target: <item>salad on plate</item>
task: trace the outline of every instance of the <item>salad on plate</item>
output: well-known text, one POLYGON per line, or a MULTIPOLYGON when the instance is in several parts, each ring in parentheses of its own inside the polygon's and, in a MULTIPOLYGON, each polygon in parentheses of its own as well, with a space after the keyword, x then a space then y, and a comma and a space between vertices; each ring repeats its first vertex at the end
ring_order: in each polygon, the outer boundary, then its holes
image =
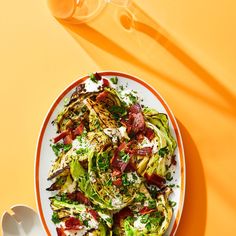
POLYGON ((58 135, 52 138, 51 146, 55 154, 55 158, 48 175, 48 179, 51 183, 47 190, 51 191, 50 204, 52 211, 52 219, 58 236, 78 235, 93 236, 119 235, 134 236, 142 236, 146 235, 159 236, 164 235, 171 221, 173 212, 173 203, 168 199, 173 190, 168 182, 172 177, 176 163, 174 152, 176 148, 176 142, 170 133, 167 115, 142 104, 142 100, 136 91, 127 89, 120 85, 117 77, 105 78, 95 72, 85 82, 78 85, 70 98, 65 101, 64 107, 58 114, 53 123, 57 130, 58 135))

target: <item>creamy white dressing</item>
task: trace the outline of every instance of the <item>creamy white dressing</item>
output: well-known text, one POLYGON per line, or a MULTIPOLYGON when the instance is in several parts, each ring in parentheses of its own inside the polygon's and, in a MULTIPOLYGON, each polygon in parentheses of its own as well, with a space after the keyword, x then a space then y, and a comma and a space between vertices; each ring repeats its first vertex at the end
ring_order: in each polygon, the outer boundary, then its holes
POLYGON ((152 153, 154 154, 158 152, 158 145, 157 140, 158 139, 154 138, 150 141, 147 137, 144 137, 143 141, 139 145, 140 148, 148 147, 152 147, 152 153))
POLYGON ((118 128, 107 128, 103 129, 103 132, 108 136, 112 138, 112 142, 115 143, 119 142, 118 141, 118 139, 121 140, 123 138, 127 139, 128 141, 129 139, 128 135, 126 131, 126 127, 122 126, 118 128))
POLYGON ((112 206, 117 207, 118 207, 122 204, 122 200, 119 198, 113 198, 112 201, 112 206))
POLYGON ((74 181, 73 180, 72 184, 68 185, 67 190, 66 188, 67 192, 71 193, 75 191, 76 189, 76 182, 74 181))
POLYGON ((134 222, 134 227, 139 230, 144 230, 146 225, 146 224, 141 223, 141 217, 138 217, 134 222))
POLYGON ((138 94, 136 93, 132 90, 124 89, 126 90, 119 91, 118 93, 121 100, 129 106, 130 105, 134 104, 135 103, 131 100, 130 95, 134 96, 136 99, 138 104, 139 102, 140 104, 140 100, 138 94))
POLYGON ((140 178, 139 177, 136 172, 131 172, 127 173, 127 181, 131 183, 138 184, 142 183, 141 182, 140 178))
POLYGON ((91 79, 87 79, 89 80, 86 80, 85 85, 86 92, 94 92, 99 91, 99 86, 100 88, 103 84, 103 81, 101 80, 97 81, 97 83, 93 82, 91 79))

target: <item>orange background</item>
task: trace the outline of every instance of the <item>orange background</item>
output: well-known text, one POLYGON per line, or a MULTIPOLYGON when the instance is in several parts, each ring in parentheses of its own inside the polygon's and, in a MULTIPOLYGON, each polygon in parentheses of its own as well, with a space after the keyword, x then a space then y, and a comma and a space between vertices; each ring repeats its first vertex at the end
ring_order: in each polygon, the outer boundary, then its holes
POLYGON ((44 117, 52 102, 63 89, 77 77, 98 70, 120 70, 142 78, 161 93, 173 111, 179 123, 183 138, 186 154, 187 184, 185 205, 177 236, 226 235, 234 235, 236 231, 236 209, 235 205, 236 193, 234 180, 236 179, 234 146, 236 146, 236 34, 236 6, 235 1, 191 0, 151 0, 147 1, 135 0, 128 13, 124 9, 109 5, 97 19, 87 24, 75 25, 56 21, 51 15, 47 7, 46 1, 25 1, 2 1, 0 11, 0 105, 1 109, 0 124, 1 135, 0 137, 1 151, 0 180, 1 198, 0 213, 17 203, 22 203, 36 208, 34 189, 34 158, 37 139, 44 117), (131 13, 135 19, 130 26, 126 18, 131 13))

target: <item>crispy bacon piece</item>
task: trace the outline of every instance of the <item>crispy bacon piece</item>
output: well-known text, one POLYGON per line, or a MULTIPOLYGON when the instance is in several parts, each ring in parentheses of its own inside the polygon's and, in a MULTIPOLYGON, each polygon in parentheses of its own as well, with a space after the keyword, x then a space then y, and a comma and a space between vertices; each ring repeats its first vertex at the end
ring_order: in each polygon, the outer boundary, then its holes
POLYGON ((69 219, 65 221, 65 226, 66 226, 65 230, 78 230, 82 228, 82 225, 79 219, 74 217, 70 217, 69 219))
POLYGON ((72 140, 72 135, 70 132, 68 135, 67 134, 63 140, 64 144, 67 145, 72 143, 73 139, 72 140))
POLYGON ((63 131, 57 136, 53 138, 53 142, 56 143, 62 139, 63 139, 70 133, 68 132, 70 131, 66 130, 64 131, 63 131))
POLYGON ((77 201, 85 204, 86 205, 90 205, 90 201, 83 193, 78 191, 76 195, 76 197, 77 201))
POLYGON ((75 192, 66 194, 68 195, 67 196, 70 200, 75 201, 79 201, 77 202, 82 203, 86 205, 90 205, 91 204, 89 200, 82 192, 78 191, 75 192))
POLYGON ((123 174, 122 173, 120 170, 116 169, 114 169, 112 173, 112 176, 115 177, 119 177, 123 174))
POLYGON ((103 83, 103 87, 109 87, 109 81, 107 79, 103 79, 102 81, 103 83))
POLYGON ((74 136, 81 135, 83 132, 84 128, 84 124, 81 122, 79 126, 77 126, 77 127, 73 132, 74 136))
POLYGON ((133 114, 133 117, 132 130, 135 134, 138 133, 140 130, 141 132, 144 131, 145 127, 145 122, 143 114, 140 112, 141 113, 133 114))
POLYGON ((131 172, 136 171, 136 167, 134 161, 133 163, 132 158, 130 158, 130 162, 129 160, 127 167, 126 165, 125 171, 128 172, 133 171, 131 172))
POLYGON ((125 149, 127 145, 126 144, 124 141, 123 143, 121 143, 119 147, 115 150, 114 154, 110 161, 111 165, 116 168, 117 166, 117 169, 120 169, 120 163, 118 163, 122 161, 120 160, 119 159, 119 152, 125 149))
POLYGON ((95 210, 91 209, 86 209, 88 213, 89 212, 93 218, 97 221, 99 220, 99 216, 97 212, 95 210))
POLYGON ((142 142, 144 138, 144 134, 140 132, 136 135, 136 139, 140 144, 142 142))
POLYGON ((165 178, 162 177, 162 176, 155 174, 147 175, 149 174, 145 173, 144 176, 149 184, 152 184, 158 186, 156 187, 162 188, 166 182, 165 178))
POLYGON ((120 225, 121 220, 122 220, 128 217, 129 216, 133 216, 133 214, 131 210, 127 207, 123 208, 122 210, 115 214, 113 218, 114 218, 114 221, 115 225, 120 225))
POLYGON ((119 147, 115 150, 114 154, 110 162, 113 168, 117 169, 115 170, 121 170, 119 171, 124 172, 127 167, 129 164, 130 160, 126 162, 125 162, 120 158, 119 153, 121 151, 125 151, 126 153, 130 153, 128 152, 129 148, 127 143, 123 142, 124 143, 121 143, 119 147))
POLYGON ((99 102, 103 101, 108 95, 109 93, 106 91, 102 91, 104 92, 99 93, 96 98, 96 101, 99 102))
POLYGON ((96 72, 94 75, 96 79, 97 81, 98 79, 98 81, 102 79, 101 75, 96 72))
POLYGON ((129 122, 128 120, 121 119, 121 121, 120 121, 122 125, 126 127, 126 130, 128 134, 131 132, 132 126, 129 122))
POLYGON ((147 127, 146 127, 145 131, 145 135, 150 141, 155 137, 155 133, 154 132, 151 128, 147 127))
POLYGON ((118 187, 122 186, 122 180, 123 179, 119 178, 116 180, 111 182, 116 186, 118 187))
POLYGON ((150 214, 152 212, 156 211, 156 209, 151 209, 146 206, 142 208, 139 212, 141 215, 150 214))
POLYGON ((128 145, 124 142, 120 144, 118 148, 118 151, 120 151, 124 150, 127 146, 128 145))
POLYGON ((144 132, 145 128, 145 122, 144 117, 142 113, 141 108, 139 104, 134 104, 136 105, 132 105, 129 110, 128 120, 121 120, 121 122, 126 128, 128 134, 132 133, 131 132, 131 131, 135 134, 137 134, 139 132, 144 132))
POLYGON ((59 236, 66 236, 66 235, 63 228, 57 228, 59 227, 56 228, 57 234, 59 236))
POLYGON ((145 148, 137 149, 135 150, 135 154, 142 156, 148 156, 152 154, 152 147, 143 147, 145 148))
POLYGON ((129 112, 132 113, 137 114, 141 112, 141 108, 139 104, 135 104, 133 105, 129 108, 129 112))

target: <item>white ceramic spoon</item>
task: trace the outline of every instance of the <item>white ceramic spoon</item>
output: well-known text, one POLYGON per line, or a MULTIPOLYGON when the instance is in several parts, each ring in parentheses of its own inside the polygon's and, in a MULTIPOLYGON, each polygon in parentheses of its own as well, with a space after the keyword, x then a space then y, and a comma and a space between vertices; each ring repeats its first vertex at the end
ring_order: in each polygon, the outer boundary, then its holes
POLYGON ((45 234, 40 222, 38 214, 31 208, 23 205, 16 205, 12 207, 11 206, 12 215, 7 212, 7 211, 3 214, 2 219, 2 232, 3 236, 44 236, 45 234))

